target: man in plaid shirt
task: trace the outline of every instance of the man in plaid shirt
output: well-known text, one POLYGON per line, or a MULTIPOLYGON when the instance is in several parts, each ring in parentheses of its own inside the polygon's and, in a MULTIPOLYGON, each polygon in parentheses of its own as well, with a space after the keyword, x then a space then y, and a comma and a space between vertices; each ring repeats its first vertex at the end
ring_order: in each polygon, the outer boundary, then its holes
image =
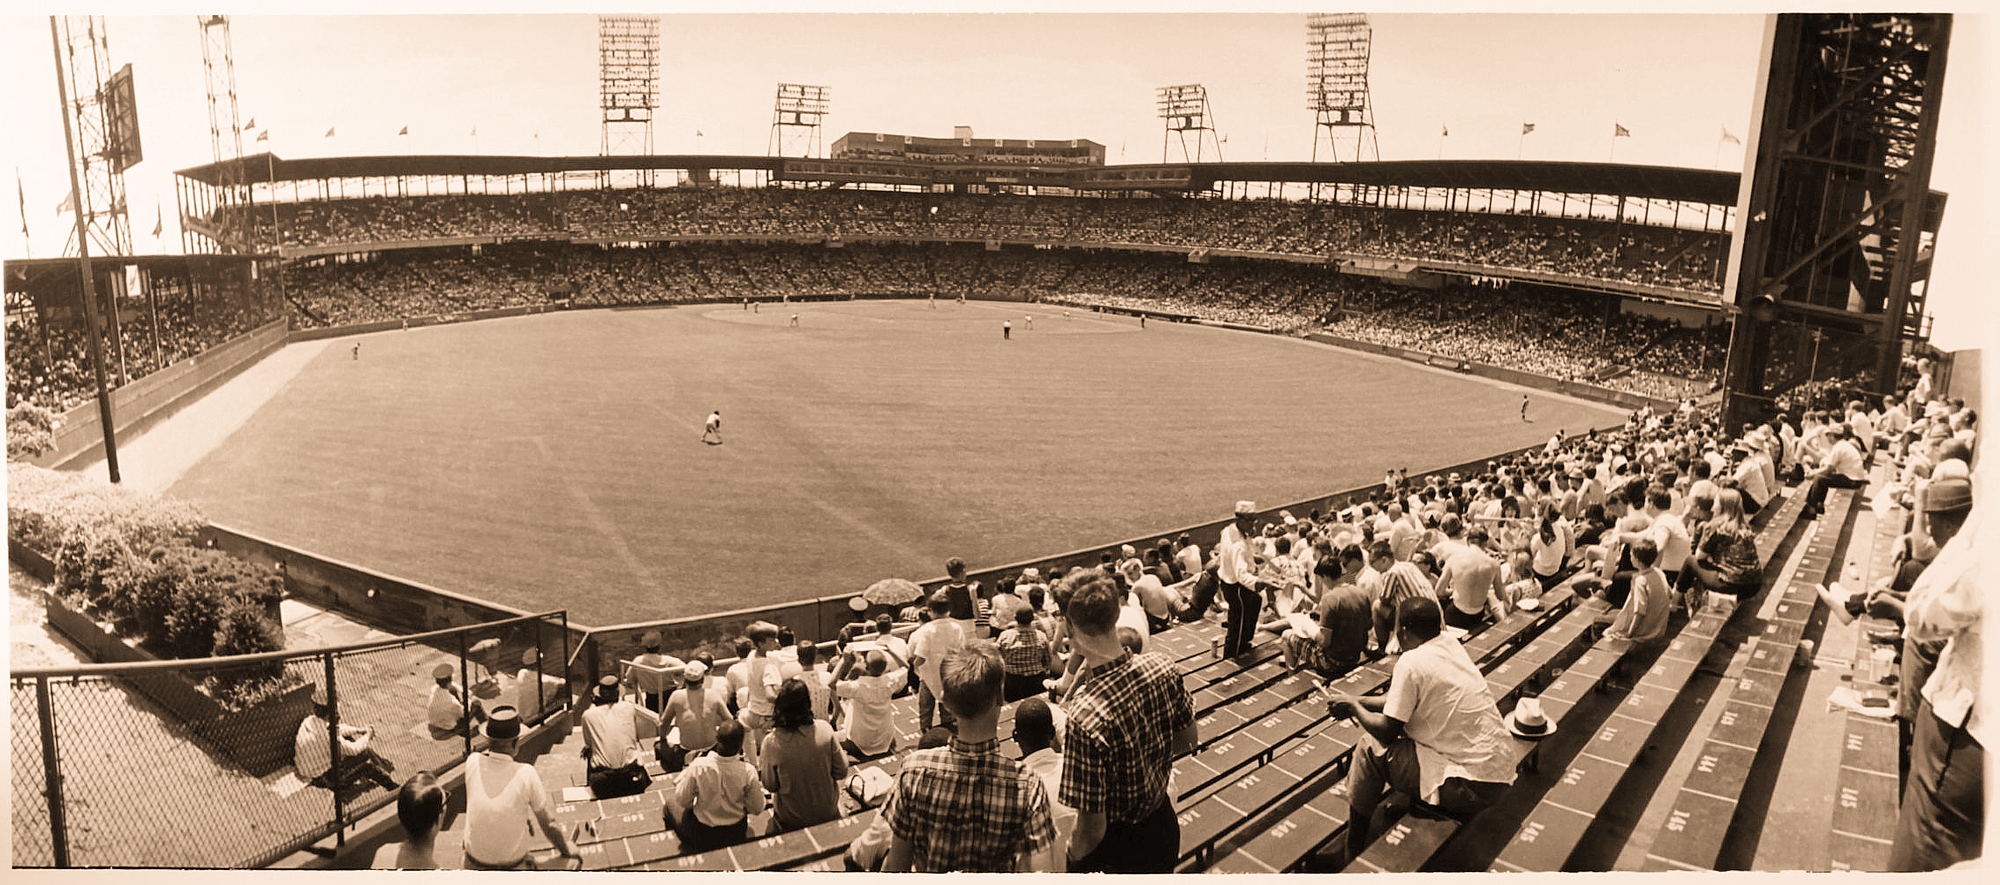
POLYGON ((1167 791, 1172 759, 1196 748, 1198 737, 1191 699, 1172 663, 1157 654, 1132 655, 1118 641, 1117 622, 1122 595, 1111 579, 1099 572, 1087 570, 1065 579, 1070 597, 1065 613, 1073 650, 1084 659, 1078 685, 1063 702, 1069 718, 1064 741, 1064 764, 1058 800, 1078 813, 1068 852, 1069 872, 1171 873, 1179 855, 1179 825, 1167 791))
POLYGON ((914 752, 903 764, 883 812, 893 837, 882 869, 886 872, 977 872, 1054 871, 1055 830, 1048 796, 1040 778, 1018 761, 1000 754, 997 732, 1005 667, 999 650, 991 641, 975 640, 949 653, 941 663, 942 701, 957 719, 957 731, 946 747, 914 752))

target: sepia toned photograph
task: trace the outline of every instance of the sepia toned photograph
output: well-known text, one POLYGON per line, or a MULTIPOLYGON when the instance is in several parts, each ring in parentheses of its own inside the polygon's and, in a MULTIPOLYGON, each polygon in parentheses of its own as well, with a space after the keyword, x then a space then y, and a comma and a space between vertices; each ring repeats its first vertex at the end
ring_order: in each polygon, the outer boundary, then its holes
POLYGON ((1966 12, 1135 9, 1131 8, 542 8, 261 6, 242 13, 24 8, 0 18, 18 229, 5 237, 10 869, 27 878, 63 871, 489 871, 1199 873, 1929 872, 1978 868, 1986 826, 1977 453, 1988 308, 1986 143, 1995 24, 1966 12))

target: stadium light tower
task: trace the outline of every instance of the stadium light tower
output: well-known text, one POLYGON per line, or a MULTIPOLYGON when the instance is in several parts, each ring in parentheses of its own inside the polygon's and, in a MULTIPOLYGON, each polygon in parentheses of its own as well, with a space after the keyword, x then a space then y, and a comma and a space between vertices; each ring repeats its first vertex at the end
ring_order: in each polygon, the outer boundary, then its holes
POLYGON ((1214 145, 1214 161, 1222 161, 1221 143, 1217 137, 1206 88, 1200 83, 1159 87, 1157 93, 1158 116, 1164 121, 1162 163, 1169 162, 1169 151, 1177 135, 1184 162, 1204 162, 1206 145, 1214 145), (1189 133, 1193 133, 1194 149, 1192 156, 1188 150, 1189 133))
MULTIPOLYGON (((201 32, 208 115, 213 159, 218 173, 216 189, 220 210, 245 202, 238 159, 243 155, 233 65, 233 51, 229 17, 222 15, 197 16, 201 32)), ((216 217, 222 242, 228 244, 248 244, 249 232, 232 229, 238 214, 219 210, 216 217)), ((216 241, 199 235, 182 225, 184 251, 194 253, 203 249, 203 243, 216 241)))
POLYGON ((822 122, 830 107, 830 88, 824 86, 778 83, 774 101, 773 118, 767 149, 768 156, 789 156, 791 148, 803 145, 800 157, 810 158, 818 155, 822 148, 822 122))
MULTIPOLYGON (((75 143, 70 160, 81 173, 80 203, 75 207, 98 255, 129 255, 133 253, 123 171, 142 160, 130 65, 112 73, 105 20, 100 15, 58 18, 60 64, 58 73, 67 95, 65 113, 75 130, 75 143)), ((66 244, 64 255, 79 255, 80 244, 73 239, 66 244)))
MULTIPOLYGON (((601 154, 605 156, 624 155, 649 155, 653 153, 653 121, 658 102, 659 24, 658 16, 600 15, 600 41, 601 154)), ((650 170, 639 171, 636 184, 647 187, 653 182, 650 170)), ((609 169, 604 174, 604 185, 611 186, 609 169)))
POLYGON ((1311 14, 1307 22, 1308 109, 1316 114, 1312 160, 1317 163, 1323 142, 1332 162, 1359 162, 1380 160, 1368 89, 1368 69, 1373 30, 1365 14, 1311 14))

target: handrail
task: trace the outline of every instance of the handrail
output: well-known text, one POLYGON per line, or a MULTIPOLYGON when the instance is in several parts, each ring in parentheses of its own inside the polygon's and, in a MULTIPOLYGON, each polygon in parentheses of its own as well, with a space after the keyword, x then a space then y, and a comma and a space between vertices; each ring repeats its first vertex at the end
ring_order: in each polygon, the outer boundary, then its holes
POLYGON ((321 646, 244 655, 188 659, 170 659, 145 662, 9 669, 9 678, 23 680, 45 677, 65 677, 227 667, 327 654, 342 654, 408 645, 476 630, 485 630, 527 621, 544 621, 563 614, 563 609, 409 635, 338 646, 321 646))

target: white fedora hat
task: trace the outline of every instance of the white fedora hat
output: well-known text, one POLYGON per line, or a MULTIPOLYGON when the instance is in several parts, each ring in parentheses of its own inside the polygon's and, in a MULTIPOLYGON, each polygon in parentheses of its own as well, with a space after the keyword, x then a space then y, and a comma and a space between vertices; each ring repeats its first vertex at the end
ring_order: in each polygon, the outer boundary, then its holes
POLYGON ((1523 739, 1538 740, 1556 732, 1557 728, 1555 723, 1546 717, 1538 698, 1521 698, 1505 720, 1506 728, 1515 736, 1523 739))

